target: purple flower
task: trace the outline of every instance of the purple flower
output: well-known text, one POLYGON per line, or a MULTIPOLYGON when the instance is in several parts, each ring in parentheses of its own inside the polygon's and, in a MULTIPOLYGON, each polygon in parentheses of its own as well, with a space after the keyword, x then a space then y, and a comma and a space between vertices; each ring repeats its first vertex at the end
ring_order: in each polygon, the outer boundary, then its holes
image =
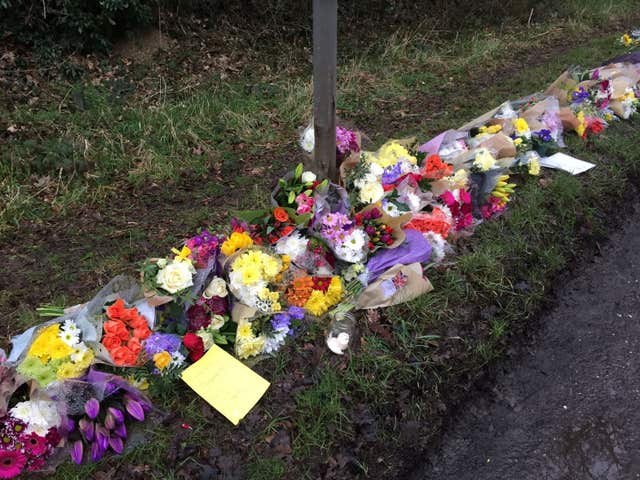
POLYGON ((102 449, 98 442, 93 442, 91 445, 91 459, 94 463, 95 462, 101 459, 105 453, 106 449, 102 449))
POLYGON ((273 316, 271 320, 271 324, 274 330, 278 331, 287 329, 288 330, 290 326, 291 318, 288 313, 279 313, 273 316))
POLYGON ((289 315, 294 319, 301 320, 305 317, 305 312, 304 308, 295 306, 289 306, 288 311, 289 315))
POLYGON ((350 151, 353 152, 359 152, 359 147, 357 142, 357 138, 354 132, 338 126, 336 128, 336 147, 339 153, 344 155, 346 153, 350 151))
POLYGON ((402 176, 402 166, 399 162, 392 167, 387 167, 384 171, 382 178, 382 184, 386 185, 394 183, 396 180, 402 176))
POLYGON ((101 449, 106 450, 108 446, 109 440, 109 433, 106 427, 102 425, 98 425, 95 430, 96 434, 96 441, 100 446, 101 449))
POLYGON ((130 416, 135 419, 139 421, 144 421, 145 416, 144 411, 142 404, 128 395, 125 395, 125 407, 130 416))
POLYGON ((585 91, 584 87, 580 86, 576 90, 572 92, 572 99, 573 103, 579 104, 583 102, 588 99, 590 95, 589 92, 585 91))
POLYGON ((600 76, 600 71, 599 69, 595 69, 592 73, 591 78, 593 80, 599 80, 600 76))
POLYGON ((541 141, 545 142, 549 142, 553 141, 552 134, 551 136, 551 131, 547 129, 542 129, 534 133, 534 135, 536 135, 541 141))
POLYGON ((120 424, 124 422, 124 415, 122 411, 113 407, 109 407, 108 410, 108 414, 112 416, 117 424, 120 424))
POLYGON ((85 403, 84 408, 85 411, 88 417, 93 420, 94 419, 98 416, 100 409, 100 404, 97 399, 93 398, 91 398, 85 403))
POLYGON ((122 424, 117 425, 115 429, 114 428, 114 433, 118 436, 123 439, 127 439, 127 432, 126 427, 124 423, 120 423, 122 424))
POLYGON ((124 446, 123 439, 118 436, 111 436, 109 440, 109 445, 113 451, 114 451, 118 454, 121 454, 123 450, 124 446))
POLYGON ((150 357, 160 352, 165 351, 172 353, 176 352, 181 347, 181 340, 180 336, 174 334, 158 333, 154 333, 148 337, 144 343, 145 352, 150 357))
POLYGON ((70 452, 71 460, 78 465, 82 463, 83 453, 83 444, 82 440, 76 440, 72 445, 70 452))
POLYGON ((83 437, 87 442, 92 442, 95 437, 95 424, 92 422, 84 418, 80 419, 78 424, 79 430, 83 437))

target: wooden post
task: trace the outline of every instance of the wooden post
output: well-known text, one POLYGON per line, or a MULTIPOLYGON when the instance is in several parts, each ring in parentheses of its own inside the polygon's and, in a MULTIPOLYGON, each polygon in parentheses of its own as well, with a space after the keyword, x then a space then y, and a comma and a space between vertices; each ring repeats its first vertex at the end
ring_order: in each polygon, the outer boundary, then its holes
POLYGON ((314 124, 315 144, 313 164, 313 170, 322 176, 337 183, 338 177, 338 169, 336 163, 336 130, 335 109, 336 87, 337 39, 337 0, 313 0, 313 70, 314 92, 314 124))

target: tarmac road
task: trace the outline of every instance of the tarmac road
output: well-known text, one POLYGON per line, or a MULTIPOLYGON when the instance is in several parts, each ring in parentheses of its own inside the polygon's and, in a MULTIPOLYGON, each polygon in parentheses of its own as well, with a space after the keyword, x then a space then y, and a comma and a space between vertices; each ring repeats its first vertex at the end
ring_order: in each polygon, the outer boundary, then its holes
POLYGON ((492 393, 473 398, 462 409, 444 436, 441 445, 407 478, 414 480, 626 480, 640 478, 640 210, 636 209, 620 232, 615 233, 593 261, 577 269, 558 290, 558 303, 541 320, 541 331, 533 345, 510 361, 498 376, 492 393))

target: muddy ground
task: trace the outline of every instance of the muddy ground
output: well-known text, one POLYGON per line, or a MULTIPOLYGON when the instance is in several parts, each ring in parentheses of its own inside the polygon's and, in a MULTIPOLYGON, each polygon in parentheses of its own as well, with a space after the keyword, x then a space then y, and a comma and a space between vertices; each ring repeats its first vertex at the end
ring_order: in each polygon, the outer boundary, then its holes
POLYGON ((637 407, 640 396, 640 256, 640 211, 637 204, 634 211, 624 223, 624 229, 614 234, 598 256, 566 275, 558 284, 556 306, 540 318, 540 329, 529 344, 522 347, 499 366, 496 382, 484 382, 471 400, 461 406, 442 438, 442 444, 407 477, 413 480, 491 480, 495 479, 576 480, 626 480, 640 477, 640 412, 637 407))

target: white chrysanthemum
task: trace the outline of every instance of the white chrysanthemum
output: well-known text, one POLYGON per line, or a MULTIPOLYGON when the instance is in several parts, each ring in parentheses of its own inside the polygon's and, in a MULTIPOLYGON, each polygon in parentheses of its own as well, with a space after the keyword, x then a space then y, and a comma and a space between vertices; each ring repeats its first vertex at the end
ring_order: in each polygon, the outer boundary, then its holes
POLYGON ((282 238, 277 242, 275 247, 276 253, 283 255, 287 255, 294 260, 304 254, 306 251, 308 243, 308 239, 300 234, 299 232, 295 232, 287 236, 282 238))
POLYGON ((70 331, 60 330, 58 336, 67 346, 73 347, 79 343, 79 332, 74 332, 70 331))
POLYGON ((185 357, 181 352, 177 351, 176 351, 171 354, 171 358, 170 367, 179 367, 183 365, 185 361, 185 357))
POLYGON ((363 261, 366 256, 366 251, 365 247, 368 241, 368 236, 363 230, 357 229, 347 235, 342 244, 336 246, 335 251, 336 255, 341 259, 350 263, 357 263, 363 261))
POLYGON ((429 242, 432 248, 431 257, 431 261, 436 264, 440 263, 444 259, 447 243, 445 239, 439 234, 435 232, 430 231, 422 234, 429 242))
POLYGON ((385 200, 383 200, 382 205, 382 210, 388 215, 392 217, 397 217, 401 215, 402 213, 397 206, 392 202, 385 200))
POLYGON ((70 358, 72 362, 77 362, 81 361, 88 349, 88 348, 84 342, 79 342, 78 344, 74 346, 74 351, 71 353, 70 358))
POLYGON ((81 334, 81 330, 80 329, 74 321, 70 319, 66 319, 61 328, 61 330, 79 335, 81 334))
POLYGON ((50 428, 59 426, 61 422, 61 418, 54 402, 43 400, 34 400, 19 403, 10 410, 11 415, 15 418, 27 424, 26 434, 34 432, 39 435, 44 436, 50 428))
POLYGON ((368 183, 360 187, 359 200, 363 203, 368 204, 375 203, 379 201, 383 198, 385 193, 383 186, 379 182, 375 181, 376 182, 368 183))

